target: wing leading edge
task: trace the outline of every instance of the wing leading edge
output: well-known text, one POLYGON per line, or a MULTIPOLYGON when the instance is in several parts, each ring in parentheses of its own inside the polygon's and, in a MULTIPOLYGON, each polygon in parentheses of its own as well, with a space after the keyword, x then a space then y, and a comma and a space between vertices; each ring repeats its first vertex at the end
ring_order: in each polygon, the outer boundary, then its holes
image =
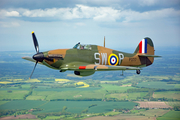
MULTIPOLYGON (((62 66, 60 69, 63 70, 73 70, 88 71, 93 71, 91 70, 100 71, 106 71, 113 70, 111 71, 116 70, 139 70, 142 68, 140 67, 123 66, 118 66, 102 65, 98 65, 86 63, 78 62, 73 62, 62 66)), ((35 60, 30 57, 23 57, 23 59, 33 62, 37 62, 35 60)), ((38 63, 42 64, 41 62, 38 63)))

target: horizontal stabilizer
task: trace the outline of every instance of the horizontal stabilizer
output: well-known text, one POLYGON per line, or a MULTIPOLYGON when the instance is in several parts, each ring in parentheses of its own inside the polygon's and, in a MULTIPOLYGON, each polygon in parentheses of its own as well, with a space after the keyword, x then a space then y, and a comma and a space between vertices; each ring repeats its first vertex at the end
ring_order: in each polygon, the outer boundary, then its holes
POLYGON ((162 56, 152 55, 146 54, 142 54, 137 56, 144 57, 160 57, 162 56))

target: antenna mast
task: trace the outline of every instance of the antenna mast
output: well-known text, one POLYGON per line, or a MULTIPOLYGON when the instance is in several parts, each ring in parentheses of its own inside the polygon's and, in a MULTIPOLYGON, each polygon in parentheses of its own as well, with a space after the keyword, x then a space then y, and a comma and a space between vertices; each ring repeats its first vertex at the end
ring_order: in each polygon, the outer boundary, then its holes
POLYGON ((104 48, 105 46, 105 35, 104 37, 104 48))

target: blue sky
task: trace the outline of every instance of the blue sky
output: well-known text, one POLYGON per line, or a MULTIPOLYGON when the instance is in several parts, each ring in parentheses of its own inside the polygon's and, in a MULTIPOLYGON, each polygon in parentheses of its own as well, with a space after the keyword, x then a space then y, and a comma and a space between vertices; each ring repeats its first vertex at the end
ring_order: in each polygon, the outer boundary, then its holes
POLYGON ((165 47, 169 46, 174 47, 180 47, 180 0, 72 0, 9 0, 0 0, 0 51, 25 51, 34 50, 31 33, 34 30, 40 46, 40 51, 65 48, 71 48, 78 42, 92 44, 103 45, 104 35, 106 38, 106 47, 120 50, 126 48, 134 48, 134 50, 143 37, 150 37, 153 41, 156 47, 165 47))

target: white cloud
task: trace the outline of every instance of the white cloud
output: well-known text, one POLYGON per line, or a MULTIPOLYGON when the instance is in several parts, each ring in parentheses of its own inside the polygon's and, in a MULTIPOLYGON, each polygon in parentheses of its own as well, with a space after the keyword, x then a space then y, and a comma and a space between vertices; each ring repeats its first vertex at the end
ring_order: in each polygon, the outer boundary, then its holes
MULTIPOLYGON (((0 15, 4 16, 5 17, 29 17, 40 18, 47 17, 48 19, 57 20, 63 20, 82 19, 91 19, 95 21, 106 22, 116 22, 114 21, 127 22, 135 21, 148 20, 157 19, 173 17, 180 17, 180 10, 176 10, 173 8, 168 8, 159 10, 155 10, 143 12, 134 11, 130 9, 126 10, 117 9, 110 7, 92 7, 78 4, 73 8, 60 8, 36 9, 32 10, 26 9, 17 9, 9 11, 5 10, 0 10, 0 15)), ((148 4, 153 4, 153 0, 149 0, 148 4)))
POLYGON ((179 18, 180 16, 180 10, 177 10, 179 11, 172 9, 174 8, 166 8, 168 9, 157 10, 145 12, 142 12, 142 13, 130 10, 126 10, 121 12, 120 16, 125 19, 124 22, 136 21, 147 20, 156 20, 161 19, 165 18, 164 19, 172 17, 176 17, 179 18))
POLYGON ((12 12, 6 12, 6 16, 15 17, 19 17, 19 15, 20 17, 19 12, 15 11, 10 11, 12 12))
POLYGON ((10 11, 4 10, 0 10, 0 14, 1 18, 8 17, 20 17, 20 16, 19 12, 14 10, 10 11))
POLYGON ((75 44, 79 41, 83 43, 96 44, 103 45, 104 36, 106 36, 107 47, 112 48, 116 48, 120 49, 122 48, 131 47, 135 48, 138 43, 142 38, 147 36, 153 39, 156 49, 158 45, 159 46, 180 46, 179 37, 180 39, 180 31, 179 27, 180 23, 180 9, 176 8, 178 7, 179 0, 175 1, 164 0, 163 4, 161 0, 153 1, 146 1, 140 5, 138 0, 137 1, 131 0, 121 1, 117 0, 109 0, 104 2, 95 0, 89 0, 89 2, 73 2, 73 5, 61 5, 51 6, 40 4, 35 7, 31 7, 23 6, 24 4, 20 7, 4 7, 0 8, 0 36, 2 37, 0 41, 0 46, 1 50, 34 50, 32 42, 31 33, 33 30, 37 34, 38 40, 40 44, 40 51, 52 49, 69 48, 75 44), (82 3, 80 4, 74 5, 74 3, 82 3), (23 48, 21 43, 25 43, 23 48), (177 7, 175 5, 177 3, 177 7), (173 5, 176 7, 171 6, 173 5))

